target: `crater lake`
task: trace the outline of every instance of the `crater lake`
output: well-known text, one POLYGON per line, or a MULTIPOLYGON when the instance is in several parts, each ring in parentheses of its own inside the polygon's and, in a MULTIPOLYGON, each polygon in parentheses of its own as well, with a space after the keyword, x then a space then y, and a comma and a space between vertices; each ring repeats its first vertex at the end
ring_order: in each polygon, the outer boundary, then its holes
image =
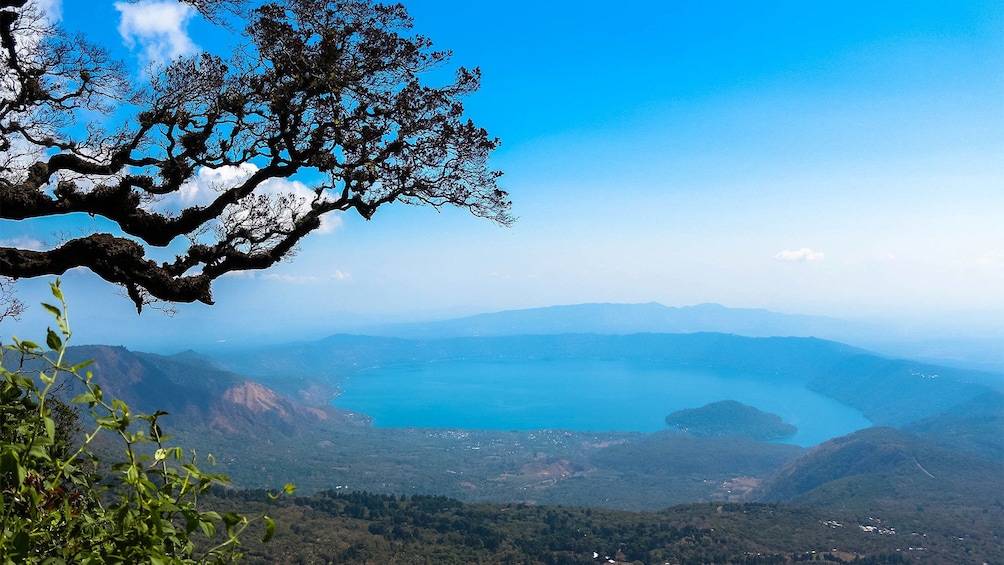
POLYGON ((582 431, 627 431, 650 432, 667 429, 665 417, 676 410, 698 407, 721 400, 735 400, 775 414, 799 429, 797 433, 781 442, 807 447, 872 425, 859 411, 808 389, 800 382, 768 375, 731 370, 671 367, 631 360, 564 359, 524 361, 491 361, 462 359, 381 367, 360 372, 343 381, 341 393, 332 403, 338 408, 367 414, 377 427, 454 428, 493 430, 564 429, 582 431))

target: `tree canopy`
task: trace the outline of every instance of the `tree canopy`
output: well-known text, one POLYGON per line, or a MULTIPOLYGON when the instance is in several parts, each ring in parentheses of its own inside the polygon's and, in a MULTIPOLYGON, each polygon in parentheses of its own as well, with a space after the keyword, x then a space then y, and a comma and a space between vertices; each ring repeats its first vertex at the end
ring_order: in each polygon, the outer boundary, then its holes
POLYGON ((290 254, 304 237, 320 228, 324 213, 354 211, 369 220, 381 205, 397 202, 438 207, 456 205, 505 226, 513 222, 507 193, 496 185, 501 173, 490 169, 486 160, 500 142, 465 117, 461 100, 479 87, 479 70, 459 68, 450 84, 430 87, 423 75, 448 63, 450 52, 434 50, 429 39, 411 33, 411 21, 403 5, 376 5, 367 0, 280 0, 268 3, 228 0, 187 0, 216 25, 243 25, 245 42, 226 57, 206 53, 179 58, 135 78, 100 45, 50 23, 38 7, 27 0, 0 0, 0 220, 18 220, 78 214, 106 219, 117 225, 115 233, 75 233, 47 249, 0 246, 0 274, 13 279, 58 274, 79 266, 125 288, 138 310, 151 301, 212 303, 212 282, 226 273, 267 268, 290 254), (204 172, 214 173, 209 199, 187 205, 184 196, 204 172), (169 246, 182 249, 169 261, 153 261, 151 251, 169 246))

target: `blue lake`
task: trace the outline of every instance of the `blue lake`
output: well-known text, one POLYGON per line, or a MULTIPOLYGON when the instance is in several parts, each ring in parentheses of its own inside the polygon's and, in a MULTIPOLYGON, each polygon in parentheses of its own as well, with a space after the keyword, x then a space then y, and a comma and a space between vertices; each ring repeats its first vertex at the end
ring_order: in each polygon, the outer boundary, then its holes
POLYGON ((784 442, 807 447, 870 426, 870 422, 857 410, 805 388, 802 384, 744 372, 660 367, 628 360, 572 360, 497 362, 459 360, 371 369, 347 379, 333 404, 338 408, 365 413, 380 427, 460 428, 490 430, 528 430, 552 428, 587 431, 630 431, 651 432, 666 429, 665 416, 674 411, 729 399, 738 401, 778 415, 798 428, 798 433, 784 442))

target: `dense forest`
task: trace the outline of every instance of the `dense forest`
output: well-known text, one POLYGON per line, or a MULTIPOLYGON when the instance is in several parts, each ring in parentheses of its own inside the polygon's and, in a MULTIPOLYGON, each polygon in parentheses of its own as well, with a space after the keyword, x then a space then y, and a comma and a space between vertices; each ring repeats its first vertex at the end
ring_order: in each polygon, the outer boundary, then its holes
POLYGON ((1001 563, 1001 552, 990 544, 978 548, 971 539, 962 544, 941 532, 912 532, 877 518, 860 518, 851 513, 775 504, 713 503, 683 505, 657 512, 631 512, 592 508, 514 504, 470 504, 440 496, 401 496, 325 491, 310 496, 271 500, 264 491, 216 491, 213 505, 269 514, 279 520, 276 535, 268 545, 250 539, 245 547, 248 563, 431 564, 528 564, 567 565, 607 563, 660 564, 666 563, 779 564, 812 561, 843 563, 1001 563))
POLYGON ((680 410, 672 413, 666 417, 666 423, 670 426, 700 436, 740 436, 765 441, 777 440, 792 436, 797 432, 797 428, 790 424, 783 422, 780 416, 761 411, 754 407, 730 399, 709 404, 699 408, 680 410))

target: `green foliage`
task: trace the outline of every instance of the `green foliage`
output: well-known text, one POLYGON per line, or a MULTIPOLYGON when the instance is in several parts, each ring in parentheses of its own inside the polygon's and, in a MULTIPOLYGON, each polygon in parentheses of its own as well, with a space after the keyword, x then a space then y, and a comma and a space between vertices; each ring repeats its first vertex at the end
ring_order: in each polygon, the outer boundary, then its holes
POLYGON ((754 407, 732 400, 726 400, 708 404, 699 408, 676 411, 666 417, 666 422, 669 426, 688 431, 698 436, 731 436, 746 437, 763 441, 771 441, 789 437, 797 433, 797 427, 783 422, 780 416, 762 411, 754 407))
MULTIPOLYGON (((882 535, 863 531, 858 525, 864 523, 845 513, 775 504, 753 504, 721 502, 683 505, 657 512, 630 512, 597 508, 519 504, 471 504, 440 496, 397 496, 373 493, 320 491, 309 497, 289 497, 273 502, 263 492, 230 490, 216 494, 222 507, 266 509, 281 520, 273 543, 266 547, 250 540, 246 546, 248 563, 413 564, 455 564, 586 565, 614 561, 621 564, 705 563, 755 565, 782 565, 806 561, 867 564, 924 563, 999 562, 993 540, 973 545, 974 553, 968 555, 958 537, 929 535, 882 535), (910 548, 923 543, 926 549, 910 548)), ((898 519, 884 523, 904 528, 898 519)))
POLYGON ((196 464, 196 454, 168 444, 158 420, 167 413, 134 414, 123 401, 106 397, 86 369, 90 362, 71 365, 63 359, 71 333, 59 280, 50 286, 59 305, 43 304, 43 308, 54 316, 59 331, 48 329, 44 347, 35 342, 15 339, 0 352, 0 516, 0 563, 232 563, 241 557, 240 535, 256 520, 264 524, 265 538, 271 537, 276 525, 267 515, 253 521, 235 512, 222 513, 204 509, 199 498, 214 484, 229 482, 226 476, 204 472, 196 464), (124 458, 108 466, 99 463, 91 448, 99 435, 118 439, 124 458), (71 400, 91 417, 85 425, 78 420, 78 411, 55 397, 53 393, 70 380, 78 380, 84 391, 71 400), (26 370, 27 361, 42 362, 42 371, 26 370), (196 540, 199 530, 209 541, 196 540))

